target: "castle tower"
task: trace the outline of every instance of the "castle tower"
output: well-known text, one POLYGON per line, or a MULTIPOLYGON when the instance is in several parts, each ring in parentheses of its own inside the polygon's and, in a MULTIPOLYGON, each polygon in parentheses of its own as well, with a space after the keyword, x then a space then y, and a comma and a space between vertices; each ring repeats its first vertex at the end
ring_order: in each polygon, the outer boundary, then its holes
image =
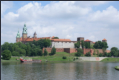
POLYGON ((35 31, 33 37, 33 38, 37 38, 37 36, 35 35, 37 35, 35 31))
POLYGON ((107 40, 105 38, 101 41, 103 42, 107 42, 107 40))
POLYGON ((20 39, 20 35, 19 30, 16 37, 16 42, 21 42, 20 39))
POLYGON ((24 42, 27 37, 27 31, 26 24, 24 24, 22 35, 22 41, 24 42))
POLYGON ((78 36, 77 41, 82 41, 83 40, 84 42, 84 37, 79 37, 78 36))

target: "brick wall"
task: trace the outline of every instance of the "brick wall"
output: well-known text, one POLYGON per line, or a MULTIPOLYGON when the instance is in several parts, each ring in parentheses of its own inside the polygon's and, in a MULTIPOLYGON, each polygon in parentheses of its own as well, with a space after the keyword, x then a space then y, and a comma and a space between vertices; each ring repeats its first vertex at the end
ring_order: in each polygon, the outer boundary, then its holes
MULTIPOLYGON (((47 53, 51 53, 52 48, 43 48, 42 51, 44 54, 44 49, 45 49, 49 52, 47 53)), ((64 48, 56 48, 56 52, 64 52, 64 48)))
MULTIPOLYGON (((77 49, 75 48, 56 48, 56 52, 62 52, 73 53, 77 52, 77 49)), ((94 49, 83 49, 83 54, 87 54, 85 53, 90 52, 92 56, 94 52, 94 49)), ((47 53, 51 53, 52 48, 43 48, 43 52, 44 54, 44 49, 45 49, 49 52, 47 53)), ((100 52, 98 53, 103 53, 103 50, 101 49, 95 49, 96 54, 97 54, 97 50, 100 52)))

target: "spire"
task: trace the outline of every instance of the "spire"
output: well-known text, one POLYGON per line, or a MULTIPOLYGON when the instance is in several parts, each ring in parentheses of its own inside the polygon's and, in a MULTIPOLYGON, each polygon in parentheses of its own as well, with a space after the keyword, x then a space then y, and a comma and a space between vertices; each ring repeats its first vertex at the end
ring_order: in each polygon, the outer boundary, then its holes
POLYGON ((27 31, 26 24, 24 24, 23 30, 22 34, 23 33, 27 34, 27 31))
POLYGON ((18 32, 16 38, 20 38, 20 34, 18 29, 18 32))

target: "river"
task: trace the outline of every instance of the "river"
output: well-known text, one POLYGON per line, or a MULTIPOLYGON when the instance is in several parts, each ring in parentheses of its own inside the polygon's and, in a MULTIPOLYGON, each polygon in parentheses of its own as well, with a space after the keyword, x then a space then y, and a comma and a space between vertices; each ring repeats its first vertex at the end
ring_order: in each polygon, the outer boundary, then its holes
POLYGON ((1 80, 119 80, 119 71, 115 70, 114 67, 119 65, 119 62, 106 62, 108 63, 104 62, 56 62, 58 63, 54 62, 40 63, 28 63, 12 62, 1 62, 1 80))

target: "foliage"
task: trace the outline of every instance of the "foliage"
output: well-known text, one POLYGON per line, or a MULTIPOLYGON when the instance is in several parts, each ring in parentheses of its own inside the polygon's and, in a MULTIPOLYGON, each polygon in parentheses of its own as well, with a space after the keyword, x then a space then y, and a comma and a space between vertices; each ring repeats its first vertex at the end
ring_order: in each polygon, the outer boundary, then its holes
POLYGON ((99 57, 102 57, 103 56, 101 52, 99 55, 99 57))
POLYGON ((58 37, 54 37, 53 39, 60 39, 58 37))
POLYGON ((85 45, 85 44, 83 40, 81 40, 81 45, 83 49, 85 45))
POLYGON ((37 54, 39 55, 37 56, 42 56, 42 49, 39 49, 37 54))
POLYGON ((118 48, 116 47, 112 47, 111 50, 110 54, 111 52, 111 56, 117 57, 119 54, 118 48))
POLYGON ((62 59, 66 59, 68 57, 64 56, 63 55, 62 59))
POLYGON ((97 50, 97 55, 99 55, 99 50, 97 50))
POLYGON ((93 55, 97 54, 96 53, 96 50, 94 48, 94 52, 93 55))
POLYGON ((51 51, 50 55, 52 55, 56 54, 56 48, 54 46, 51 51))
POLYGON ((48 53, 46 49, 44 51, 44 56, 47 56, 48 53))
POLYGON ((75 45, 75 48, 80 48, 80 41, 79 41, 73 45, 75 45))
POLYGON ((93 47, 96 49, 100 49, 104 48, 107 49, 108 47, 107 42, 104 42, 99 41, 95 42, 95 43, 93 47))
POLYGON ((90 42, 85 42, 85 48, 90 48, 90 42))
POLYGON ((88 56, 88 57, 92 55, 90 54, 92 53, 88 52, 84 55, 87 56, 88 56))
POLYGON ((10 50, 4 50, 2 53, 3 59, 5 60, 9 60, 11 58, 11 54, 10 50))
POLYGON ((83 55, 83 50, 79 48, 77 50, 77 54, 76 52, 75 56, 79 56, 77 57, 81 56, 82 53, 83 55))
POLYGON ((17 51, 13 51, 12 54, 12 56, 19 56, 19 53, 17 51))

